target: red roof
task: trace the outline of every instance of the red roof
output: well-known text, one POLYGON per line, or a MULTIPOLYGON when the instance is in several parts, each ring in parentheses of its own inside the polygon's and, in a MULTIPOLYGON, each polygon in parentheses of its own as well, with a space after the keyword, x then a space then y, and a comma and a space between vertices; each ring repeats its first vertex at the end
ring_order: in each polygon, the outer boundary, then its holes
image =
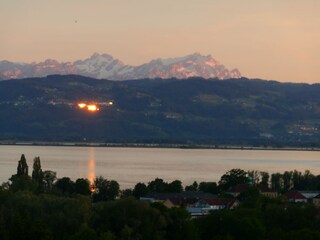
POLYGON ((288 199, 305 199, 307 198, 303 196, 300 192, 296 191, 290 191, 292 192, 288 192, 284 194, 288 199))

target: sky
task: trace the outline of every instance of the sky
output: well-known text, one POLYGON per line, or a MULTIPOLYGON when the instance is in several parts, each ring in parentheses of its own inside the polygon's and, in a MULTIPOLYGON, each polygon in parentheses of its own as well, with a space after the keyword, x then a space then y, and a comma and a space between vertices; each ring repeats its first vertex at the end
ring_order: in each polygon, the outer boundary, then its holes
POLYGON ((0 60, 7 60, 17 62, 38 62, 49 58, 61 61, 71 61, 88 58, 95 52, 111 54, 126 64, 137 65, 144 63, 156 58, 165 58, 182 56, 198 52, 204 55, 210 55, 230 69, 238 68, 244 77, 291 82, 320 83, 320 0, 175 0, 23 0, 0 0, 0 60))

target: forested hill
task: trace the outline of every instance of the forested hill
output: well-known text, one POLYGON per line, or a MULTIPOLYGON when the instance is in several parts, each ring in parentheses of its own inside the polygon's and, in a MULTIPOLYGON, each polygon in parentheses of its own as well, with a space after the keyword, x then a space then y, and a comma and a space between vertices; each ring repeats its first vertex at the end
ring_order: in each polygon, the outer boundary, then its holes
POLYGON ((120 82, 100 80, 74 75, 61 76, 55 75, 44 78, 36 78, 0 81, 0 140, 35 141, 84 141, 166 143, 232 145, 251 145, 260 146, 264 145, 279 146, 306 146, 319 147, 320 127, 320 85, 281 83, 273 81, 253 80, 244 78, 224 80, 193 78, 182 80, 171 79, 131 80, 120 82), (91 112, 77 107, 80 102, 97 105, 100 110, 96 112, 91 112))

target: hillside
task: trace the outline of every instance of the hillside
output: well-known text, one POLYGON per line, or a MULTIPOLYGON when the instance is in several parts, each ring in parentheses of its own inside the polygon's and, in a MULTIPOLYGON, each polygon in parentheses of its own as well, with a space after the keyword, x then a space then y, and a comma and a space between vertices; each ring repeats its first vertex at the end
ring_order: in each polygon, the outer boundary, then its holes
POLYGON ((74 75, 54 75, 44 78, 36 78, 0 81, 0 140, 35 141, 78 141, 172 143, 206 144, 221 145, 229 144, 261 146, 265 145, 278 146, 320 146, 319 140, 320 134, 320 85, 281 83, 273 81, 253 80, 243 78, 226 80, 191 78, 184 80, 168 79, 116 81, 100 80, 74 75), (97 104, 101 111, 91 112, 78 107, 78 102, 93 103, 97 104))

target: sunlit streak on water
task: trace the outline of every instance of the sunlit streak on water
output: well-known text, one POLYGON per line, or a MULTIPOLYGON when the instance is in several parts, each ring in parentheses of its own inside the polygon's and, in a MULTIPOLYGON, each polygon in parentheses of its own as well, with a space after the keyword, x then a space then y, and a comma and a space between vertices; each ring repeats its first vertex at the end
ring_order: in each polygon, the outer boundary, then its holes
POLYGON ((94 182, 94 180, 96 176, 95 173, 95 155, 94 148, 90 148, 89 153, 88 170, 88 181, 89 179, 91 186, 94 182))

